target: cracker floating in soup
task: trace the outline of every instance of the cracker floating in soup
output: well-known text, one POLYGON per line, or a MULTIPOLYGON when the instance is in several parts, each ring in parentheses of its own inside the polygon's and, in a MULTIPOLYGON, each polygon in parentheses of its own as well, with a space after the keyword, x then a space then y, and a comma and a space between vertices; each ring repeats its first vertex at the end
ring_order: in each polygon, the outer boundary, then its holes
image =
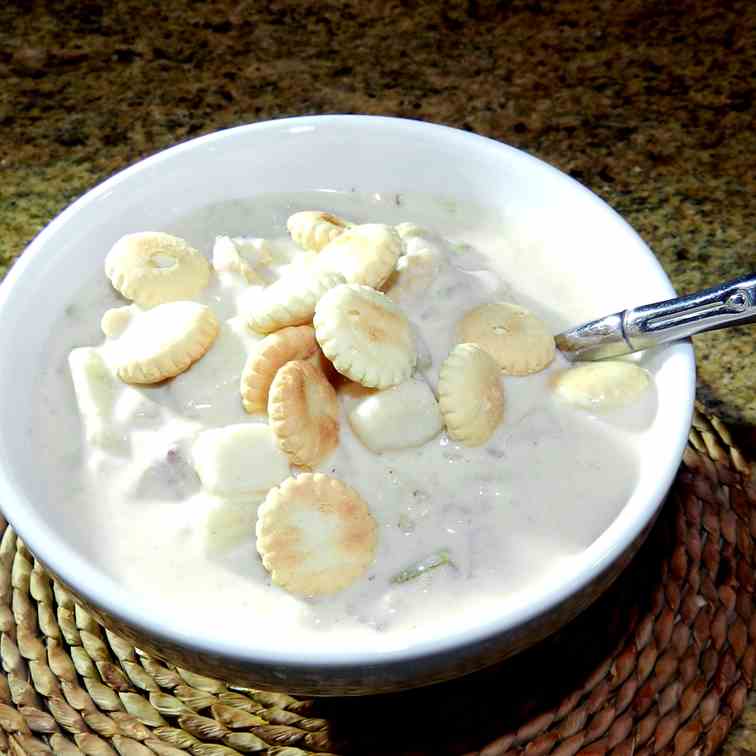
POLYGON ((106 273, 115 289, 125 297, 144 307, 151 307, 163 303, 193 298, 207 286, 210 274, 210 266, 206 258, 182 239, 162 232, 142 232, 124 236, 112 247, 105 261, 106 273))
POLYGON ((368 286, 352 284, 338 286, 330 290, 319 302, 316 308, 314 322, 316 337, 321 348, 338 372, 356 382, 369 387, 384 388, 400 383, 410 376, 418 358, 409 321, 400 309, 382 293, 368 286))
POLYGON ((343 274, 347 282, 378 288, 387 280, 394 270, 402 249, 401 241, 394 228, 383 224, 365 224, 347 229, 321 250, 317 258, 317 265, 322 269, 334 271, 343 274))
POLYGON ((287 223, 287 228, 294 242, 304 249, 315 252, 319 251, 338 236, 352 224, 344 219, 329 213, 318 211, 302 211, 289 216, 287 223))

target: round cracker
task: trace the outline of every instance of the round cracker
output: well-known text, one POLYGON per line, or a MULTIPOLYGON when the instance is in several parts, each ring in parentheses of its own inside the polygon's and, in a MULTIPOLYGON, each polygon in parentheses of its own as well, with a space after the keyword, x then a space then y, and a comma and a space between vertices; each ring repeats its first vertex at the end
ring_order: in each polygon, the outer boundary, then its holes
POLYGON ((410 322, 396 304, 385 295, 369 287, 356 284, 347 284, 334 287, 322 297, 317 306, 313 323, 317 340, 324 353, 339 373, 367 387, 384 388, 401 383, 410 376, 417 360, 417 354, 410 322))
POLYGON ((117 375, 126 383, 141 384, 152 384, 171 378, 185 371, 208 351, 218 334, 219 324, 214 314, 207 306, 194 302, 181 301, 162 304, 134 316, 126 331, 116 342, 117 375))
POLYGON ((200 252, 189 245, 184 239, 161 232, 139 232, 126 235, 117 241, 106 256, 105 271, 114 288, 125 297, 146 308, 169 302, 191 299, 197 296, 208 284, 211 270, 210 263, 200 252))
POLYGON ((273 583, 293 594, 308 596, 333 594, 347 587, 363 575, 374 557, 377 541, 377 527, 366 503, 356 491, 336 478, 320 474, 307 473, 286 480, 279 486, 271 489, 259 508, 256 530, 258 551, 265 567, 271 574, 273 583))
POLYGON ((342 233, 351 225, 348 221, 335 215, 321 211, 301 211, 290 216, 287 221, 287 228, 294 242, 304 249, 309 251, 318 252, 325 246, 342 233))
POLYGON ((303 325, 311 322, 318 301, 326 291, 345 282, 344 276, 337 272, 308 267, 303 270, 297 270, 289 273, 264 289, 256 299, 247 315, 249 328, 260 333, 267 334, 288 326, 303 325))
POLYGON ((360 284, 379 289, 393 272, 402 250, 401 239, 393 227, 382 224, 365 224, 348 228, 320 251, 316 262, 319 268, 341 273, 348 283, 360 284))
POLYGON ((279 447, 294 465, 313 467, 337 446, 339 434, 339 405, 336 392, 316 364, 309 361, 294 360, 286 363, 277 372, 270 388, 268 400, 269 423, 279 447))
POLYGON ((265 412, 268 404, 269 389, 279 368, 291 360, 304 360, 316 354, 318 349, 313 326, 303 325, 284 328, 267 336, 255 344, 245 363, 240 380, 240 392, 244 409, 250 414, 265 412))
POLYGON ((622 407, 638 400, 651 384, 652 380, 648 372, 643 368, 631 362, 609 360, 575 365, 557 374, 551 383, 557 396, 568 403, 588 411, 601 413, 622 407))
POLYGON ((499 302, 481 305, 468 312, 460 321, 457 328, 459 343, 474 343, 481 347, 494 358, 504 373, 517 376, 528 375, 542 370, 552 362, 555 354, 555 341, 543 321, 525 308, 510 303, 499 302))
POLYGON ((441 367, 438 386, 439 406, 450 438, 467 446, 479 446, 490 438, 503 418, 504 406, 504 395, 501 383, 499 367, 491 356, 476 344, 462 343, 453 349, 441 367))

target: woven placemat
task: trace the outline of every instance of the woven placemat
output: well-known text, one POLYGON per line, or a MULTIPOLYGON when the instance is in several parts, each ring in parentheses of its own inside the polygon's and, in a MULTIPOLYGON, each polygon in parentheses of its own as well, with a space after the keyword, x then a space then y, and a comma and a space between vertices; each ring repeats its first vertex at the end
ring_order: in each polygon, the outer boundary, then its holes
POLYGON ((0 751, 5 754, 85 754, 230 756, 252 753, 274 756, 303 756, 311 753, 421 755, 464 754, 530 756, 685 754, 707 755, 719 746, 743 710, 756 667, 756 611, 754 603, 756 552, 756 482, 743 455, 734 447, 726 427, 697 410, 684 460, 671 494, 647 542, 627 570, 601 599, 556 635, 504 663, 456 681, 400 694, 371 697, 311 700, 231 686, 148 657, 96 623, 47 574, 3 520, 0 524, 0 653, 4 675, 0 676, 0 751))

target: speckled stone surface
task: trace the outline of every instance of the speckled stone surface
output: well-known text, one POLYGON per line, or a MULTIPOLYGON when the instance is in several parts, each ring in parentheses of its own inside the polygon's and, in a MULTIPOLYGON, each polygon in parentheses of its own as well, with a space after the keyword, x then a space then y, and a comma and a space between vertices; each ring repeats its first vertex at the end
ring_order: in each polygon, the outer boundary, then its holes
MULTIPOLYGON (((324 0, 250 0, 146 2, 81 0, 41 2, 18 0, 0 6, 0 274, 39 230, 71 201, 117 170, 178 141, 232 125, 281 116, 320 113, 369 113, 419 118, 465 128, 523 148, 576 177, 616 208, 654 249, 679 292, 689 292, 756 269, 756 107, 753 100, 756 69, 756 4, 751 0, 518 1, 509 3, 487 0, 331 2, 324 0)), ((746 326, 696 337, 700 397, 722 418, 741 425, 742 438, 753 441, 756 421, 756 329, 746 326)), ((756 716, 751 709, 741 730, 743 747, 756 747, 756 716)))

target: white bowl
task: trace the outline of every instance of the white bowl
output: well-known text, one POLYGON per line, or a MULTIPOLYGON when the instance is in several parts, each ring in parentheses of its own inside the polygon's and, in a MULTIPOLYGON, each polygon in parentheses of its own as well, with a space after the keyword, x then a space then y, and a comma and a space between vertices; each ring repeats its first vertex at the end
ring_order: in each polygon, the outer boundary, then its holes
MULTIPOLYGON (((613 524, 574 561, 574 568, 537 587, 524 603, 502 602, 500 614, 491 621, 427 639, 401 650, 344 652, 265 646, 253 638, 244 644, 202 634, 187 626, 175 626, 167 612, 147 611, 139 595, 128 592, 75 550, 76 513, 48 505, 44 473, 29 442, 36 382, 46 358, 46 348, 65 308, 119 235, 142 229, 175 227, 179 219, 212 204, 267 193, 317 189, 390 193, 430 193, 501 209, 502 216, 545 243, 534 249, 553 270, 582 270, 586 295, 574 314, 584 319, 676 295, 658 262, 634 231, 601 200, 561 172, 520 151, 491 140, 441 126, 407 120, 353 116, 324 116, 287 119, 239 127, 190 141, 142 161, 96 187, 58 216, 31 244, 0 286, 0 397, 0 504, 8 519, 37 557, 105 623, 141 647, 196 671, 259 687, 326 695, 385 691, 425 684, 473 671, 519 650, 559 628, 597 597, 626 565, 643 540, 675 475, 688 433, 694 394, 694 358, 688 342, 667 346, 654 357, 659 409, 647 436, 636 490, 613 524)), ((529 297, 557 296, 544 281, 534 280, 529 297)))

